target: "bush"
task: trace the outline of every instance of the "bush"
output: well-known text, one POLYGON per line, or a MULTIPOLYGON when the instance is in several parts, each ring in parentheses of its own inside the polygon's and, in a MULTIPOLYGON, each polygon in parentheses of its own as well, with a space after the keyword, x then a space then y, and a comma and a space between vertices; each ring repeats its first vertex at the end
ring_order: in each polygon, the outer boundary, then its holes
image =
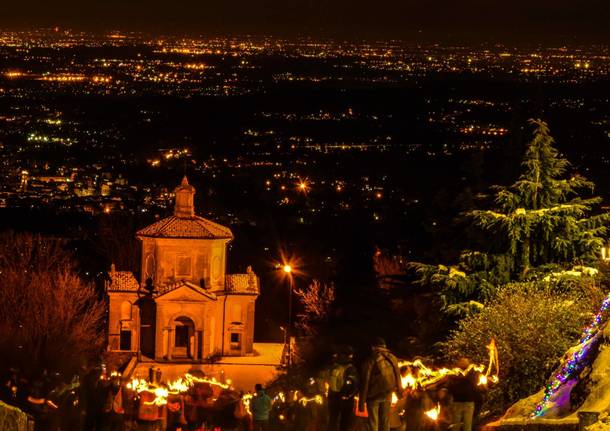
POLYGON ((443 345, 445 355, 450 361, 464 355, 484 364, 487 359, 486 346, 492 337, 496 340, 499 354, 500 370, 500 382, 490 388, 485 407, 492 414, 498 414, 517 400, 540 390, 565 351, 577 341, 583 328, 589 323, 592 314, 601 304, 604 295, 591 278, 562 282, 561 286, 544 283, 514 283, 501 288, 479 313, 463 319, 443 345))

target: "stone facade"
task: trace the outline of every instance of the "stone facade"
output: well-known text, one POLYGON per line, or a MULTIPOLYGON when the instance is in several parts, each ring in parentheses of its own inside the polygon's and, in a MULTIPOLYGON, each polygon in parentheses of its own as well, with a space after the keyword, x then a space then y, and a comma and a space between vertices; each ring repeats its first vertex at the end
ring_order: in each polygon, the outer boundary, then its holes
POLYGON ((255 302, 260 290, 258 278, 249 267, 246 274, 226 274, 226 245, 234 238, 230 229, 196 215, 193 205, 195 190, 185 178, 177 188, 174 214, 138 231, 137 238, 142 242, 141 281, 136 280, 132 273, 111 269, 106 289, 109 300, 108 350, 130 351, 138 354, 139 360, 162 363, 207 363, 211 358, 247 356, 253 354, 255 302))

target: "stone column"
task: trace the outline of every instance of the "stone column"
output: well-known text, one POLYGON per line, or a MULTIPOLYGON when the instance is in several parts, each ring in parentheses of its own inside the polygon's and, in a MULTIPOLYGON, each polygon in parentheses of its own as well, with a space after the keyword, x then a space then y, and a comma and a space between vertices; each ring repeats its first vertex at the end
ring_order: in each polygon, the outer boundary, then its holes
POLYGON ((203 337, 203 332, 202 330, 198 330, 195 334, 196 345, 195 352, 195 356, 198 361, 202 360, 203 350, 203 346, 204 342, 203 337), (200 355, 200 351, 201 349, 201 353, 200 355))
POLYGON ((192 333, 189 336, 189 352, 187 352, 187 357, 190 357, 191 359, 195 359, 196 353, 196 333, 193 327, 192 333))
POLYGON ((132 310, 133 321, 134 323, 132 331, 132 344, 139 357, 141 354, 140 341, 140 311, 139 307, 134 304, 132 310))
POLYGON ((168 357, 169 351, 168 347, 169 345, 169 328, 163 328, 162 333, 161 357, 164 358, 168 357))
POLYGON ((174 332, 173 328, 169 328, 171 329, 168 329, 168 351, 167 356, 168 360, 172 360, 172 356, 174 348, 174 332))

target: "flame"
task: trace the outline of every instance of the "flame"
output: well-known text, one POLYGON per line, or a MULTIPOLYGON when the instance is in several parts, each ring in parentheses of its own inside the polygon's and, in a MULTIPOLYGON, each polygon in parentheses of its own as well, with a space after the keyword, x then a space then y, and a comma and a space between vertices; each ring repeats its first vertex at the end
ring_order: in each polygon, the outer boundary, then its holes
MULTIPOLYGON (((499 364, 498 353, 495 339, 492 338, 490 342, 486 347, 488 351, 489 357, 489 362, 487 367, 486 376, 488 376, 491 372, 492 368, 494 368, 494 373, 493 377, 495 377, 495 381, 496 383, 498 378, 499 372, 499 364)), ((491 379, 494 381, 494 378, 491 379)))
POLYGON ((156 387, 153 392, 155 395, 155 399, 151 402, 146 402, 144 403, 149 405, 154 404, 158 406, 162 406, 167 404, 167 398, 169 394, 169 392, 166 388, 156 387))
POLYGON ((310 402, 314 402, 319 404, 323 404, 323 399, 321 395, 316 395, 313 397, 303 397, 299 399, 299 403, 304 406, 307 406, 310 402))
POLYGON ((417 383, 415 377, 410 373, 405 376, 401 376, 401 382, 403 389, 410 388, 415 388, 417 383))
POLYGON ((188 390, 191 386, 189 385, 185 379, 180 378, 173 382, 169 382, 168 385, 169 391, 176 392, 180 393, 188 391, 188 390))
POLYGON ((495 383, 499 382, 499 363, 496 343, 493 338, 486 347, 488 351, 489 359, 487 366, 480 364, 471 364, 465 369, 457 368, 443 368, 437 369, 426 366, 421 360, 409 361, 399 361, 399 367, 407 366, 413 369, 417 370, 415 376, 410 373, 401 377, 401 382, 404 389, 409 388, 424 388, 434 384, 449 376, 464 376, 473 370, 479 374, 478 385, 486 385, 490 382, 495 383))
POLYGON ((432 420, 435 421, 438 419, 440 412, 440 404, 436 404, 438 405, 434 408, 425 412, 425 415, 432 420))
POLYGON ((397 394, 393 392, 391 398, 391 405, 394 406, 398 403, 398 398, 397 394))
POLYGON ((167 397, 171 394, 177 394, 187 392, 196 383, 205 383, 225 389, 230 388, 230 385, 221 383, 214 378, 200 378, 187 373, 184 377, 168 382, 165 388, 150 383, 143 379, 134 378, 132 381, 126 384, 126 388, 134 391, 140 393, 145 391, 150 392, 155 394, 155 399, 147 404, 154 404, 160 406, 167 404, 167 397))
POLYGON ((243 395, 241 400, 243 403, 246 411, 248 415, 252 415, 250 408, 250 402, 253 396, 253 395, 248 393, 243 395))

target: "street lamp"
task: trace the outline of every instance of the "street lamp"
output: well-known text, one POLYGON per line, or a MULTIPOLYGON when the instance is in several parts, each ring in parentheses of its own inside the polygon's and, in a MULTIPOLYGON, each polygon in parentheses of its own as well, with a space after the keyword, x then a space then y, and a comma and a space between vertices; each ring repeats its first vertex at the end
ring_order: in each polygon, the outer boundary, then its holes
POLYGON ((288 341, 288 351, 287 368, 289 372, 292 364, 291 347, 291 337, 292 315, 292 297, 293 285, 292 266, 289 264, 284 264, 282 268, 283 272, 287 275, 288 279, 289 287, 288 315, 288 322, 287 327, 285 332, 285 336, 288 341))
POLYGON ((310 186, 309 182, 305 179, 300 179, 298 183, 296 184, 297 188, 297 190, 306 195, 309 192, 310 186))

